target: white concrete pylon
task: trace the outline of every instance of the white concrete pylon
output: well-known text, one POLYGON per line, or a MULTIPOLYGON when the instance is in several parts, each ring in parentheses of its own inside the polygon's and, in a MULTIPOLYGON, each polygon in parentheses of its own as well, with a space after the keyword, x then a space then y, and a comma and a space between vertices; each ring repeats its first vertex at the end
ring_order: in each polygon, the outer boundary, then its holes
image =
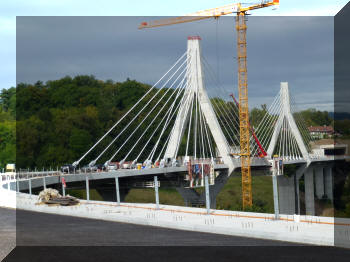
POLYGON ((309 154, 303 140, 299 130, 296 124, 293 116, 291 111, 290 102, 289 90, 288 86, 288 82, 281 82, 280 87, 281 85, 280 97, 281 107, 281 111, 274 129, 270 143, 268 148, 267 153, 272 158, 279 134, 281 132, 283 121, 285 118, 291 130, 292 134, 296 141, 299 149, 304 159, 308 162, 310 161, 309 154))
MULTIPOLYGON (((230 155, 230 147, 222 131, 204 86, 204 78, 201 61, 200 36, 196 36, 194 37, 188 37, 187 54, 188 61, 186 62, 190 65, 187 70, 187 75, 188 87, 184 94, 186 96, 184 100, 187 101, 192 101, 198 94, 199 105, 213 137, 220 155, 225 164, 229 166, 229 175, 235 168, 233 160, 230 155)), ((179 144, 183 136, 185 129, 185 127, 188 122, 190 114, 190 103, 184 103, 180 108, 172 130, 171 135, 164 157, 167 158, 175 158, 177 154, 179 144)))

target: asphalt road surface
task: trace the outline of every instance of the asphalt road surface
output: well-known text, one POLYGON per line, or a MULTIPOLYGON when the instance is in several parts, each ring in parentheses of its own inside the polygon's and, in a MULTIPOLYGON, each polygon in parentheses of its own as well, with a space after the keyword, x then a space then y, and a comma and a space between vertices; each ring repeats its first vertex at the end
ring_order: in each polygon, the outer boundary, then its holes
POLYGON ((16 241, 16 211, 12 209, 8 209, 0 208, 0 261, 15 247, 16 241))
POLYGON ((197 232, 178 230, 157 227, 114 222, 89 219, 58 215, 40 213, 17 210, 17 245, 26 246, 115 246, 200 246, 284 246, 297 245, 288 242, 274 241, 259 239, 239 237, 197 232))
MULTIPOLYGON (((16 214, 17 232, 17 246, 3 262, 60 261, 110 261, 164 261, 168 262, 177 261, 245 261, 294 261, 333 261, 349 261, 350 250, 330 247, 303 246, 285 242, 222 235, 187 231, 105 221, 39 213, 17 210, 16 214)), ((1 218, 13 216, 14 210, 0 209, 1 218)))

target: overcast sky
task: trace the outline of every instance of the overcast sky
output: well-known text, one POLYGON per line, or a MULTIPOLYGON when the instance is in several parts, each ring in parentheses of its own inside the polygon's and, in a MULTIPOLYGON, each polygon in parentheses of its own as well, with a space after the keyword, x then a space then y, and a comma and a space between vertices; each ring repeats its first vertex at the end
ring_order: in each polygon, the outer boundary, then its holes
MULTIPOLYGON (((239 0, 179 0, 175 1, 153 0, 135 0, 129 1, 107 0, 35 0, 0 0, 0 62, 0 89, 9 87, 15 85, 16 75, 16 16, 61 16, 65 15, 72 16, 130 16, 134 15, 139 16, 143 15, 150 16, 177 16, 201 10, 237 2, 239 0)), ((349 0, 281 0, 279 9, 272 11, 270 7, 254 11, 254 16, 264 15, 289 16, 334 16, 349 0)), ((258 2, 248 0, 246 2, 258 2)))
MULTIPOLYGON (((0 4, 0 61, 0 89, 14 86, 16 82, 16 16, 123 16, 141 15, 152 16, 176 16, 194 12, 200 10, 216 7, 238 1, 239 0, 179 0, 175 1, 153 0, 144 1, 142 0, 122 1, 114 0, 73 0, 2 0, 0 4)), ((253 11, 254 16, 272 15, 277 16, 335 16, 339 11, 349 0, 281 0, 279 9, 272 11, 270 7, 253 11)), ((249 0, 243 2, 258 2, 249 0)), ((315 45, 320 44, 315 41, 315 45)))
MULTIPOLYGON (((44 81, 61 78, 67 75, 90 74, 104 80, 124 81, 128 77, 135 80, 151 84, 155 83, 186 50, 187 35, 200 35, 203 55, 215 71, 219 71, 220 82, 226 91, 237 94, 237 82, 236 49, 233 17, 223 17, 217 21, 212 19, 160 28, 137 30, 138 24, 145 20, 151 20, 156 17, 17 17, 17 82, 26 82, 33 83, 38 80, 44 81)), ((250 106, 258 106, 264 103, 270 104, 277 92, 281 81, 289 82, 290 90, 297 102, 299 109, 314 107, 323 110, 333 111, 333 17, 258 17, 250 16, 248 22, 248 73, 250 106)))

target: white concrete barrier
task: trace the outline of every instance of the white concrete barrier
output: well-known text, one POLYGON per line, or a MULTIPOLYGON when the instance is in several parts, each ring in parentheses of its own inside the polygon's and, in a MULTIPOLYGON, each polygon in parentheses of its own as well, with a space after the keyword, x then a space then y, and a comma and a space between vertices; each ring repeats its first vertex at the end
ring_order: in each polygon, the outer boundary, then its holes
POLYGON ((16 208, 16 191, 14 190, 9 190, 11 189, 15 189, 14 184, 15 186, 16 180, 14 179, 12 179, 8 176, 3 176, 1 177, 0 186, 0 207, 12 208, 16 208), (3 177, 5 178, 3 181, 3 177), (8 186, 11 185, 10 187, 8 186))
POLYGON ((177 229, 212 233, 257 238, 309 244, 334 246, 334 219, 306 216, 301 216, 295 220, 293 216, 280 216, 281 220, 274 220, 274 214, 269 214, 213 210, 210 215, 206 215, 206 209, 161 205, 157 211, 154 204, 132 204, 122 203, 118 207, 116 203, 97 201, 81 201, 81 205, 66 207, 58 206, 36 205, 37 197, 30 198, 27 194, 18 193, 17 198, 17 208, 32 211, 97 219, 109 221, 113 221, 155 226, 177 229))
MULTIPOLYGON (((9 191, 2 180, 0 191, 0 206, 11 207, 31 211, 88 218, 118 222, 122 222, 184 230, 248 237, 292 242, 310 244, 332 246, 334 245, 334 218, 296 215, 281 215, 279 220, 274 220, 274 214, 256 213, 218 210, 214 210, 208 215, 206 209, 164 205, 159 205, 158 211, 155 204, 141 204, 121 203, 119 207, 117 203, 100 201, 87 201, 81 200, 81 205, 68 207, 41 205, 37 205, 37 196, 21 193, 17 193, 12 190, 9 191)), ((350 232, 350 219, 343 219, 343 225, 337 225, 337 231, 350 232)), ((345 238, 350 234, 344 234, 344 243, 350 242, 350 239, 345 238)))

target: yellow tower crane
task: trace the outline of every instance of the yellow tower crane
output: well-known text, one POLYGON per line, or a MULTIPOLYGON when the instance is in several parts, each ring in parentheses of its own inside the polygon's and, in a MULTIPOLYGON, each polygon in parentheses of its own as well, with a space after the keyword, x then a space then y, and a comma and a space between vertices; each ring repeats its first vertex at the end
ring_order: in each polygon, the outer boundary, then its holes
POLYGON ((273 6, 279 6, 279 0, 270 0, 266 1, 261 1, 258 3, 247 7, 243 7, 242 3, 235 3, 216 8, 200 11, 183 16, 140 23, 139 29, 150 28, 176 24, 190 22, 210 18, 217 18, 221 16, 236 13, 237 46, 238 74, 239 107, 240 135, 240 151, 242 182, 242 201, 243 209, 252 206, 251 172, 250 163, 250 136, 248 98, 247 67, 247 48, 246 35, 247 27, 245 17, 248 11, 273 6))

